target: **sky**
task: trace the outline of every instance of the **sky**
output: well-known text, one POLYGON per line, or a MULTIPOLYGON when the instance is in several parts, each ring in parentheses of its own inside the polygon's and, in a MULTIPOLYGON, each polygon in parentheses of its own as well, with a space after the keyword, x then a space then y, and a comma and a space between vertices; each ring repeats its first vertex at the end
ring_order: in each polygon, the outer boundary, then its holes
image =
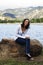
POLYGON ((10 8, 12 9, 17 8, 21 8, 33 6, 35 7, 36 6, 43 6, 43 0, 0 0, 0 10, 2 10, 10 8))

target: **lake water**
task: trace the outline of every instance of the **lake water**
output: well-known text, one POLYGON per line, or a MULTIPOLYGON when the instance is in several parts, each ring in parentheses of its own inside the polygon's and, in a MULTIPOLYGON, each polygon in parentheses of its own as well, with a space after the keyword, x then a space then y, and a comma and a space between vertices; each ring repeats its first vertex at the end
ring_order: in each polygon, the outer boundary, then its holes
MULTIPOLYGON (((0 42, 2 39, 3 38, 13 39, 16 32, 17 28, 19 24, 17 23, 15 24, 0 24, 0 42)), ((31 24, 30 27, 30 31, 29 35, 31 39, 35 39, 39 40, 42 44, 43 46, 43 24, 31 24)), ((28 29, 28 31, 29 31, 29 30, 28 29)))

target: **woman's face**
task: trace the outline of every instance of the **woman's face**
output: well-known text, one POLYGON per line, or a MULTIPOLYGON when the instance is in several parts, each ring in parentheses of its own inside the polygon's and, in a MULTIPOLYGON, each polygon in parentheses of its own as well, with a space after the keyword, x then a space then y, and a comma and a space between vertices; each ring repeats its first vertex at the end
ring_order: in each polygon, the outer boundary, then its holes
POLYGON ((27 20, 25 20, 24 25, 25 26, 27 26, 29 21, 27 20))

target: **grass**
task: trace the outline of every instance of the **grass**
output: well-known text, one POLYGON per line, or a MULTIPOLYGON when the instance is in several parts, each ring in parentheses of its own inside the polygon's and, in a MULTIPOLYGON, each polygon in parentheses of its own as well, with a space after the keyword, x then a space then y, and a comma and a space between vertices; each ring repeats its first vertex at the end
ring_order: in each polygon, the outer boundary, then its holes
POLYGON ((29 62, 25 61, 27 62, 23 61, 25 62, 21 61, 23 62, 19 61, 15 61, 13 58, 13 60, 11 59, 7 60, 2 60, 0 61, 0 65, 43 65, 43 61, 39 62, 35 61, 27 61, 29 62))
POLYGON ((43 65, 43 61, 39 62, 35 61, 25 62, 17 61, 9 59, 9 60, 4 61, 6 60, 2 61, 0 61, 0 65, 43 65))
MULTIPOLYGON (((0 65, 43 65, 43 60, 41 61, 28 61, 24 60, 26 61, 20 61, 22 60, 18 61, 13 58, 9 58, 11 59, 1 60, 0 61, 0 65)), ((43 50, 42 48, 42 52, 40 56, 38 57, 42 56, 43 58, 43 50)), ((40 60, 40 59, 39 58, 39 60, 40 60)))

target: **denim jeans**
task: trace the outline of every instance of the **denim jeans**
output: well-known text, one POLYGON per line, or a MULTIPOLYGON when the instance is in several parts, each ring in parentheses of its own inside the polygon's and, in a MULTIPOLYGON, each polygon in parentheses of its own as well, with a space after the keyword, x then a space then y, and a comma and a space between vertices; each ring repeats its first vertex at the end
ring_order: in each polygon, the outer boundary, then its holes
POLYGON ((26 39, 18 37, 15 41, 21 45, 25 45, 26 48, 25 49, 26 54, 30 53, 30 39, 24 38, 26 39))

